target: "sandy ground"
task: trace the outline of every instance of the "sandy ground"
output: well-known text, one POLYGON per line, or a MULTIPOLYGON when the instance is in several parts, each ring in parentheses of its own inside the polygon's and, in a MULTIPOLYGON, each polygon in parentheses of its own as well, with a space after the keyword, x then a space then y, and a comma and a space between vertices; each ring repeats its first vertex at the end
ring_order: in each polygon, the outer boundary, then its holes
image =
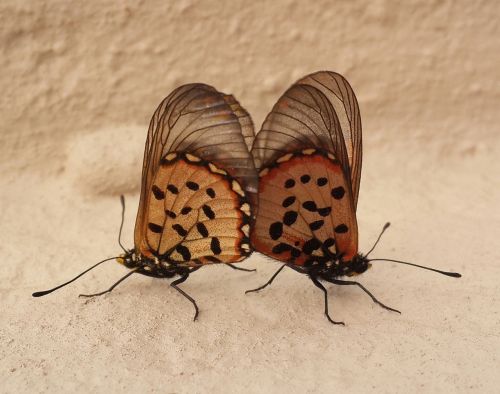
POLYGON ((493 393, 499 391, 500 333, 499 299, 500 253, 498 249, 499 208, 498 144, 458 157, 434 159, 393 147, 365 146, 365 163, 358 211, 362 251, 369 249, 385 220, 394 223, 373 256, 400 258, 462 273, 460 280, 382 261, 359 279, 383 302, 404 311, 400 316, 377 307, 358 289, 329 286, 332 315, 346 322, 346 327, 332 326, 322 315, 322 295, 306 278, 292 271, 284 272, 269 289, 257 294, 245 295, 244 290, 261 285, 279 266, 256 253, 244 265, 257 268, 257 273, 236 272, 224 266, 211 266, 197 272, 181 287, 195 297, 201 309, 199 321, 192 323, 193 307, 163 281, 138 276, 130 278, 109 295, 89 300, 79 299, 77 294, 104 290, 123 274, 126 269, 111 261, 70 286, 41 299, 31 298, 31 293, 63 282, 94 262, 120 252, 116 241, 120 214, 118 192, 129 190, 124 237, 128 246, 131 242, 137 204, 138 168, 121 184, 109 168, 119 172, 141 156, 142 144, 130 143, 144 138, 146 131, 133 128, 101 131, 92 138, 78 140, 82 153, 67 145, 71 152, 57 176, 43 177, 30 172, 2 176, 1 189, 1 249, 4 265, 1 274, 0 368, 2 375, 1 393, 37 392, 267 392, 288 393, 319 392, 472 392, 493 393), (111 145, 127 155, 129 162, 120 155, 107 154, 107 170, 92 164, 94 158, 106 155, 111 145))

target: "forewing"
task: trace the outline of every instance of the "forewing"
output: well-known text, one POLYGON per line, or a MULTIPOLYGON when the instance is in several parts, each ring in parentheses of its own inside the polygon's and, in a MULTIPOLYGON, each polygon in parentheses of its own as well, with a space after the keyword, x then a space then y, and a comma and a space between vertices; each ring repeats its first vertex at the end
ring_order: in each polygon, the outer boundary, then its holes
POLYGON ((231 108, 231 109, 237 118, 241 128, 241 132, 243 136, 245 143, 247 146, 248 151, 250 151, 255 138, 254 125, 252 119, 248 113, 232 95, 225 95, 224 98, 226 102, 231 108))
POLYGON ((297 83, 310 85, 320 90, 328 99, 334 108, 339 120, 342 131, 343 138, 345 143, 350 170, 354 202, 356 208, 358 198, 361 172, 362 158, 362 130, 360 113, 358 103, 356 97, 352 88, 346 79, 341 75, 337 73, 328 71, 321 71, 309 75, 299 80, 297 83))
POLYGON ((143 166, 141 193, 135 231, 135 244, 138 249, 145 235, 146 217, 153 180, 160 167, 160 161, 172 152, 189 153, 224 170, 241 185, 249 199, 253 200, 257 189, 257 176, 249 148, 253 140, 253 125, 248 114, 232 96, 221 93, 210 86, 202 84, 189 84, 178 88, 162 101, 151 119, 146 142, 143 166))
POLYGON ((275 105, 265 121, 254 142, 252 153, 258 170, 270 166, 280 157, 286 153, 300 151, 304 149, 315 149, 320 148, 334 155, 340 162, 345 172, 349 174, 349 167, 346 149, 339 120, 333 107, 324 94, 312 86, 300 84, 295 84, 284 93, 275 105))
POLYGON ((257 168, 263 168, 273 162, 281 155, 293 149, 297 150, 305 148, 322 148, 333 154, 349 176, 354 200, 354 204, 356 208, 359 189, 362 156, 361 123, 358 103, 352 89, 347 81, 341 75, 331 72, 321 71, 304 77, 294 84, 278 101, 266 119, 257 137, 253 147, 253 153, 257 168))

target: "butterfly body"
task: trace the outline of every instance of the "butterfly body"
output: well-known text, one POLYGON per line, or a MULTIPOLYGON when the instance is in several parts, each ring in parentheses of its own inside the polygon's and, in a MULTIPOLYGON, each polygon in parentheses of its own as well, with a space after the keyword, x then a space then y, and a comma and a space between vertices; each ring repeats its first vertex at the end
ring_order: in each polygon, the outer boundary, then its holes
POLYGON ((124 254, 123 254, 116 259, 119 263, 130 269, 135 269, 137 273, 156 278, 171 278, 177 275, 182 276, 191 273, 192 269, 190 267, 180 266, 167 259, 163 259, 146 257, 140 254, 136 254, 135 250, 131 250, 124 254))

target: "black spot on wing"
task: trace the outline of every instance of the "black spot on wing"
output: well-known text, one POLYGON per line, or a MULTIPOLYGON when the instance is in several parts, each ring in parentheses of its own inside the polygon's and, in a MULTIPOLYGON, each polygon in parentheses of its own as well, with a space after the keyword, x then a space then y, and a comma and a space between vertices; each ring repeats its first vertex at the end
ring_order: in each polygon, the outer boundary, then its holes
POLYGON ((348 231, 348 227, 344 224, 339 224, 341 225, 336 226, 334 230, 337 233, 346 233, 348 231))
POLYGON ((202 207, 202 209, 207 218, 212 219, 216 218, 215 217, 215 214, 211 207, 205 204, 202 207))
POLYGON ((152 191, 154 196, 157 200, 162 200, 165 198, 165 194, 157 185, 153 185, 152 187, 152 191))
POLYGON ((317 185, 321 187, 327 184, 328 182, 327 178, 323 177, 321 177, 317 179, 317 185))
POLYGON ((209 233, 204 223, 200 222, 199 221, 196 225, 197 229, 201 236, 205 238, 208 237, 209 233))
POLYGON ((212 252, 216 255, 218 255, 222 252, 219 239, 217 237, 213 237, 211 241, 211 245, 210 245, 212 252))
POLYGON ((315 202, 311 200, 310 201, 306 201, 302 204, 303 208, 311 212, 315 212, 317 210, 317 206, 315 202))
POLYGON ((189 182, 186 182, 186 187, 191 190, 196 191, 199 189, 199 185, 196 183, 191 181, 187 181, 189 182))
POLYGON ((345 193, 345 189, 341 186, 334 188, 331 191, 331 195, 333 198, 338 200, 343 198, 341 197, 343 197, 345 193))
POLYGON ((319 229, 323 226, 324 222, 324 220, 317 220, 319 221, 315 221, 309 224, 310 229, 313 231, 315 231, 319 229))
POLYGON ((285 181, 284 186, 286 188, 291 188, 295 186, 295 180, 291 178, 290 178, 285 181))
POLYGON ((271 239, 276 240, 281 237, 281 236, 283 232, 283 224, 280 222, 275 222, 271 224, 269 228, 269 234, 271 238, 271 239))
POLYGON ((305 174, 301 176, 300 179, 303 184, 307 184, 311 179, 310 175, 306 174, 305 174))
POLYGON ((272 252, 276 254, 280 254, 290 250, 292 247, 289 245, 285 243, 278 243, 272 248, 272 252))
POLYGON ((322 246, 322 244, 318 239, 314 238, 312 238, 305 242, 302 248, 303 253, 305 253, 307 255, 311 255, 313 251, 317 250, 318 249, 322 246))
POLYGON ((286 198, 285 198, 282 203, 282 206, 286 208, 287 207, 291 205, 296 201, 296 197, 294 196, 290 196, 286 198))
POLYGON ((148 225, 149 230, 153 232, 154 233, 162 233, 164 227, 157 224, 149 222, 148 225))
POLYGON ((293 225, 296 221, 298 216, 298 213, 295 211, 288 211, 284 214, 283 219, 283 223, 288 226, 289 226, 293 225))
POLYGON ((183 225, 177 224, 172 225, 172 227, 180 236, 184 237, 186 236, 188 232, 181 226, 183 225))
POLYGON ((189 214, 192 210, 192 208, 187 206, 185 207, 183 207, 180 213, 183 215, 185 215, 189 214))
POLYGON ((165 213, 166 215, 173 219, 175 219, 177 215, 176 214, 176 213, 167 209, 166 208, 165 213))
POLYGON ((332 208, 330 207, 325 207, 317 210, 318 214, 323 217, 324 217, 328 216, 331 212, 332 208))
POLYGON ((167 186, 167 190, 173 194, 177 194, 179 193, 178 189, 175 185, 171 184, 170 184, 168 185, 167 186))
POLYGON ((183 244, 178 244, 175 249, 179 254, 183 257, 184 261, 189 261, 191 258, 191 254, 188 248, 182 245, 183 244))
POLYGON ((272 248, 272 252, 276 254, 280 254, 286 252, 286 251, 290 251, 292 257, 296 258, 300 256, 302 252, 298 249, 288 244, 284 243, 279 243, 272 248))
POLYGON ((207 188, 206 191, 207 195, 212 198, 215 198, 216 194, 214 189, 212 188, 207 188))

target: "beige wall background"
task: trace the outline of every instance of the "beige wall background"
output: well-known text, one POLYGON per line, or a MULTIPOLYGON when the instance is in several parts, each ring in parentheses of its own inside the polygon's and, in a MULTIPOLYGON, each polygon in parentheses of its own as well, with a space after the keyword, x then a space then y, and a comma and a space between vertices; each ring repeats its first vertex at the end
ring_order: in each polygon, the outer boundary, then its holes
POLYGON ((3 1, 0 7, 1 87, 0 112, 1 163, 8 167, 33 167, 55 171, 60 170, 65 145, 72 136, 122 125, 137 125, 145 130, 156 105, 176 86, 189 82, 205 82, 236 96, 250 112, 258 126, 281 93, 300 76, 319 69, 334 70, 346 76, 353 86, 361 105, 365 140, 370 144, 405 144, 400 148, 411 149, 415 145, 438 154, 470 154, 487 148, 498 137, 500 85, 500 23, 500 3, 496 1, 297 1, 181 1, 93 1, 81 2, 59 1, 3 1))
POLYGON ((498 393, 500 356, 500 252, 498 248, 500 221, 500 129, 500 1, 393 1, 389 0, 317 1, 97 1, 4 1, 0 2, 0 286, 0 393, 58 392, 295 393, 423 393, 498 393), (358 215, 361 251, 368 251, 386 220, 393 223, 374 253, 377 257, 397 258, 463 274, 460 280, 382 262, 358 278, 381 301, 404 312, 399 316, 378 308, 360 290, 328 285, 331 315, 346 322, 346 328, 333 327, 324 319, 322 294, 303 276, 286 269, 267 291, 245 296, 244 291, 264 283, 279 266, 255 252, 244 264, 258 271, 244 274, 219 265, 202 268, 180 286, 197 300, 201 312, 199 321, 192 323, 192 307, 164 281, 132 276, 109 295, 86 301, 76 295, 104 290, 125 274, 125 268, 110 262, 50 296, 34 299, 30 293, 60 284, 89 266, 120 251, 116 242, 120 216, 119 193, 127 196, 123 242, 131 248, 144 144, 149 120, 159 102, 180 83, 204 82, 235 96, 251 114, 258 128, 281 93, 299 77, 322 68, 344 74, 353 87, 360 104, 363 127, 364 157, 358 215))

